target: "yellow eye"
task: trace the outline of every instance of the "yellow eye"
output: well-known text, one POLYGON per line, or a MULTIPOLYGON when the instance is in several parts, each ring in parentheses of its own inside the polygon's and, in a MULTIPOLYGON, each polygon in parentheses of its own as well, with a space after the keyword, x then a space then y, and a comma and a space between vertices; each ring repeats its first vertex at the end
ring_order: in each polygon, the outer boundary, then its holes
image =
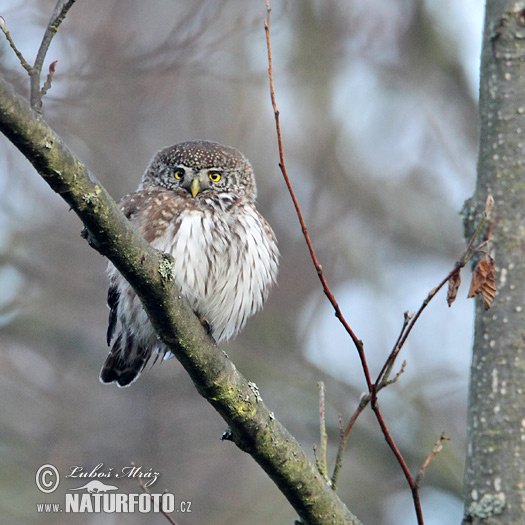
POLYGON ((183 168, 177 168, 176 170, 175 168, 174 175, 175 179, 180 180, 183 178, 185 172, 183 168))
POLYGON ((217 171, 210 171, 208 175, 210 180, 213 182, 218 182, 221 178, 221 173, 217 171))

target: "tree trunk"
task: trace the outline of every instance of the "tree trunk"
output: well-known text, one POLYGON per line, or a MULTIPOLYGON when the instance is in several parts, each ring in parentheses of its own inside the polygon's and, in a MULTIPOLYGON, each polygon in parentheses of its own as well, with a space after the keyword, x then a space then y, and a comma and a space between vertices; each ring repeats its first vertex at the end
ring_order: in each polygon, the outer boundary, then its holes
POLYGON ((476 193, 465 207, 465 228, 467 238, 471 235, 489 193, 494 196, 495 204, 493 215, 495 220, 493 252, 496 260, 498 292, 490 310, 485 311, 480 300, 477 304, 469 399, 467 460, 465 474, 465 523, 512 524, 525 523, 525 221, 525 178, 523 162, 525 138, 525 1, 487 0, 481 64, 480 89, 480 144, 476 193))

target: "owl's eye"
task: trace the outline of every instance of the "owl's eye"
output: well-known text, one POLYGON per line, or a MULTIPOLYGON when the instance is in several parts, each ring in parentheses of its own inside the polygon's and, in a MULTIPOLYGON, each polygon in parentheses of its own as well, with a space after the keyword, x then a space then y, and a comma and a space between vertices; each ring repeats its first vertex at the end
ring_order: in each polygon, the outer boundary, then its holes
POLYGON ((175 168, 174 175, 175 179, 180 180, 183 178, 185 172, 183 168, 177 168, 176 170, 175 168))
POLYGON ((221 178, 221 172, 215 171, 210 171, 208 174, 209 179, 213 182, 218 182, 221 178))

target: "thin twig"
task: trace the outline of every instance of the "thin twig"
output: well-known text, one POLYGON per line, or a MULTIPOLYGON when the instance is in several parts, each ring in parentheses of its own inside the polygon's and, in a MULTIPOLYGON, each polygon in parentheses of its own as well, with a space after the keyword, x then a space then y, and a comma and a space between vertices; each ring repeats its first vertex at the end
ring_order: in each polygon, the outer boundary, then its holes
MULTIPOLYGON (((269 0, 266 0, 267 16, 265 27, 268 56, 268 71, 270 83, 270 92, 276 127, 279 156, 280 160, 279 165, 296 211, 310 255, 326 296, 334 308, 336 316, 340 321, 354 342, 360 358, 369 394, 362 397, 359 405, 342 435, 332 479, 332 487, 335 491, 338 474, 342 464, 342 456, 350 430, 358 417, 370 400, 376 401, 377 387, 371 381, 362 341, 358 339, 344 318, 338 304, 330 290, 323 273, 322 268, 318 261, 296 198, 285 166, 279 115, 279 111, 276 102, 274 86, 270 34, 270 14, 271 10, 269 0)), ((398 450, 383 420, 378 406, 375 402, 374 411, 387 440, 406 474, 410 477, 413 487, 413 482, 405 462, 398 450)), ((420 505, 416 502, 416 512, 419 524, 423 524, 420 505)), ((415 502, 420 500, 416 489, 415 502)))
POLYGON ((280 125, 279 112, 276 102, 274 87, 271 49, 270 40, 270 1, 266 0, 267 14, 265 28, 267 44, 271 101, 275 120, 280 161, 279 165, 296 211, 309 252, 326 296, 334 308, 336 316, 340 321, 352 339, 357 349, 362 365, 369 393, 363 396, 357 408, 344 431, 341 423, 341 438, 332 481, 332 487, 335 491, 338 474, 342 463, 342 456, 349 433, 357 418, 366 406, 370 402, 384 436, 386 440, 402 469, 411 490, 418 524, 423 525, 423 519, 417 482, 413 478, 385 423, 377 403, 377 394, 381 389, 397 380, 405 369, 405 361, 393 380, 389 380, 390 373, 399 354, 412 330, 422 313, 441 288, 465 266, 472 254, 472 247, 477 237, 481 231, 489 215, 493 205, 493 198, 488 199, 484 215, 478 227, 460 260, 442 282, 435 288, 431 290, 416 313, 412 316, 405 314, 403 327, 390 354, 373 384, 370 378, 362 341, 357 338, 344 318, 334 297, 329 288, 314 250, 285 166, 280 125))
MULTIPOLYGON (((388 376, 399 353, 403 347, 413 328, 421 315, 430 302, 444 285, 459 272, 467 264, 476 248, 473 248, 475 242, 482 230, 492 211, 494 204, 493 198, 489 195, 487 199, 485 210, 478 226, 459 261, 456 264, 453 269, 441 282, 437 287, 430 291, 427 297, 423 302, 416 314, 412 316, 407 324, 407 314, 399 337, 391 353, 386 361, 373 386, 371 405, 386 440, 402 469, 411 490, 418 523, 423 525, 423 519, 420 502, 418 487, 418 483, 419 477, 414 480, 399 450, 395 444, 386 426, 377 404, 377 393, 385 384, 388 380, 388 376)), ((427 458, 429 462, 437 452, 427 458)), ((428 462, 424 464, 425 469, 428 462)), ((400 375, 398 374, 395 379, 400 375)))
MULTIPOLYGON (((339 418, 341 432, 340 441, 333 473, 331 480, 332 489, 336 490, 337 480, 342 463, 342 457, 350 432, 359 416, 372 399, 373 393, 362 394, 359 404, 345 429, 343 426, 341 416, 339 418)), ((406 365, 406 361, 403 361, 401 368, 396 374, 393 379, 383 381, 379 387, 375 391, 375 396, 383 388, 396 382, 404 371, 406 365)), ((379 411, 378 406, 377 409, 379 411)))
MULTIPOLYGON (((437 287, 432 289, 429 293, 416 313, 411 318, 408 324, 403 324, 403 328, 399 337, 376 379, 374 386, 376 390, 380 389, 381 384, 388 376, 398 356, 415 324, 423 312, 430 302, 444 285, 445 285, 454 274, 459 271, 459 267, 456 266, 439 284, 437 287)), ((404 322, 406 323, 406 316, 404 322)))
POLYGON ((388 429, 377 404, 377 399, 374 394, 371 400, 371 407, 375 414, 384 436, 387 443, 391 449, 399 464, 409 485, 411 492, 418 525, 423 525, 424 523, 418 487, 417 483, 414 480, 402 455, 395 443, 388 429))
POLYGON ((0 16, 0 28, 6 37, 9 43, 19 60, 22 66, 27 72, 30 78, 30 103, 32 108, 40 114, 42 105, 42 98, 50 88, 53 75, 55 71, 56 60, 50 66, 47 78, 42 88, 40 88, 40 78, 43 65, 46 55, 52 40, 62 22, 65 18, 67 13, 76 0, 58 0, 48 24, 36 56, 33 66, 28 63, 15 44, 6 28, 5 20, 0 16))
POLYGON ((57 59, 50 64, 49 69, 49 71, 46 80, 43 85, 41 91, 41 96, 43 97, 51 87, 53 77, 56 70, 57 59))
POLYGON ((362 394, 359 404, 345 429, 340 415, 339 418, 341 433, 340 441, 335 463, 334 469, 331 480, 331 485, 334 491, 336 490, 338 477, 342 464, 342 458, 350 432, 359 416, 370 401, 371 398, 370 394, 362 394))
MULTIPOLYGON (((150 490, 146 487, 144 483, 140 477, 136 477, 137 481, 142 490, 149 495, 153 503, 154 501, 153 495, 152 495, 150 490)), ((172 525, 177 525, 176 521, 168 514, 163 510, 162 505, 161 506, 159 510, 167 519, 172 525)))
POLYGON ((385 362, 380 372, 377 377, 375 384, 378 389, 381 382, 387 382, 395 361, 393 354, 396 350, 396 349, 400 349, 400 343, 410 322, 413 318, 415 314, 410 314, 406 310, 403 317, 403 324, 398 337, 394 345, 393 349, 391 353, 385 362))
POLYGON ((37 111, 41 112, 42 98, 49 88, 45 89, 40 89, 40 76, 45 58, 50 45, 53 38, 57 32, 60 25, 66 17, 67 13, 76 0, 58 0, 48 24, 38 51, 30 76, 31 82, 31 94, 30 99, 31 107, 37 111))
POLYGON ((430 291, 417 312, 408 319, 406 313, 404 319, 404 323, 399 337, 390 354, 377 377, 374 386, 376 392, 382 382, 387 379, 396 359, 419 318, 430 302, 447 282, 459 273, 466 265, 478 248, 474 248, 474 244, 491 214, 494 204, 493 196, 488 195, 484 212, 476 229, 462 255, 460 259, 449 273, 438 285, 430 291))
POLYGON ((11 48, 12 48, 20 62, 23 68, 30 74, 32 70, 32 66, 26 61, 22 53, 18 49, 13 40, 6 26, 5 19, 2 17, 0 17, 0 29, 4 34, 11 48))
POLYGON ((327 436, 325 418, 325 389, 324 384, 321 380, 318 384, 319 392, 319 408, 320 430, 320 445, 321 449, 319 458, 317 453, 317 449, 314 445, 314 454, 317 467, 319 472, 327 482, 331 483, 328 478, 327 455, 327 436))
POLYGON ((317 259, 303 216, 287 173, 285 165, 278 107, 277 108, 274 86, 270 34, 270 17, 271 9, 269 0, 266 0, 267 14, 265 25, 268 59, 268 69, 271 99, 275 120, 280 161, 279 166, 283 176, 290 195, 312 260, 324 292, 333 308, 337 317, 353 341, 358 352, 369 392, 372 388, 372 384, 362 342, 357 337, 345 319, 335 298, 330 290, 323 273, 322 267, 317 259))
POLYGON ((416 477, 415 483, 419 486, 420 483, 429 464, 436 455, 442 450, 443 446, 443 440, 450 440, 450 438, 446 437, 444 431, 438 440, 435 444, 431 452, 427 457, 423 463, 416 477))

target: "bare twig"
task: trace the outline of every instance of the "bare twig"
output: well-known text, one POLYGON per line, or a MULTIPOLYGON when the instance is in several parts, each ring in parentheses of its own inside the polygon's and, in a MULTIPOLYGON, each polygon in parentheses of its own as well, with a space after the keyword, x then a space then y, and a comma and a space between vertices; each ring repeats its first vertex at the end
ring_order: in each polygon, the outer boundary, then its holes
POLYGON ((53 77, 56 70, 57 59, 51 63, 49 67, 49 71, 46 79, 41 90, 41 96, 43 97, 51 87, 53 77))
POLYGON ((370 403, 385 438, 399 464, 411 489, 418 525, 423 525, 423 519, 418 488, 418 479, 414 480, 405 461, 395 443, 389 431, 379 408, 377 400, 378 391, 398 380, 406 365, 405 361, 393 379, 389 378, 396 360, 408 337, 423 312, 430 302, 444 285, 452 279, 459 283, 458 277, 461 270, 467 263, 476 251, 472 246, 482 230, 492 210, 494 200, 489 196, 484 214, 462 257, 447 276, 441 281, 437 287, 431 290, 416 313, 411 315, 405 312, 403 325, 397 340, 390 354, 386 360, 374 383, 371 382, 367 363, 362 342, 355 335, 344 318, 334 297, 329 288, 317 258, 289 178, 285 166, 279 112, 276 102, 274 86, 270 37, 270 1, 266 0, 267 16, 265 27, 268 57, 268 71, 270 83, 270 92, 275 121, 279 154, 279 165, 296 211, 309 252, 325 294, 332 305, 336 315, 355 344, 361 361, 369 393, 363 395, 357 408, 344 431, 341 418, 341 438, 332 480, 332 487, 335 491, 339 471, 342 464, 342 455, 350 432, 357 419, 366 406, 370 403))
MULTIPOLYGON (((334 309, 335 314, 353 341, 359 354, 369 393, 362 396, 358 406, 345 430, 342 434, 332 480, 332 487, 335 491, 339 471, 342 464, 342 456, 349 433, 358 417, 369 402, 373 401, 373 408, 386 439, 397 458, 409 482, 411 489, 415 486, 415 495, 414 499, 418 518, 418 524, 423 525, 422 516, 417 489, 414 484, 407 466, 395 444, 388 430, 377 405, 378 384, 372 384, 362 341, 358 339, 344 318, 338 304, 329 288, 320 264, 317 258, 289 178, 285 166, 278 106, 277 108, 274 86, 270 36, 270 16, 271 10, 269 0, 266 0, 267 16, 265 27, 269 65, 268 70, 270 85, 270 92, 275 121, 280 161, 279 165, 296 211, 309 252, 325 294, 334 309)), ((389 367, 387 362, 382 373, 389 367)))
MULTIPOLYGON (((400 369, 393 379, 389 379, 390 374, 396 360, 407 339, 419 318, 430 302, 448 281, 455 278, 472 257, 479 250, 479 246, 474 247, 475 242, 491 214, 494 204, 493 198, 489 195, 487 199, 486 208, 478 226, 460 259, 446 277, 441 281, 437 287, 431 290, 416 313, 411 315, 405 312, 403 324, 397 340, 391 352, 377 377, 370 394, 362 396, 360 403, 342 434, 332 480, 332 486, 335 491, 339 471, 342 464, 342 456, 349 433, 357 418, 368 403, 370 402, 386 441, 401 467, 411 491, 418 524, 423 525, 423 518, 419 494, 419 482, 428 464, 438 452, 437 445, 420 470, 416 479, 413 478, 403 457, 396 445, 385 423, 377 403, 377 394, 383 388, 397 381, 406 366, 406 362, 403 363, 400 369)), ((491 222, 489 224, 489 231, 486 236, 487 240, 490 236, 491 222)), ((446 438, 443 435, 439 442, 446 438)), ((485 244, 485 240, 481 245, 485 244)))
POLYGON ((397 354, 393 355, 396 350, 400 351, 401 348, 400 345, 403 338, 406 330, 414 316, 414 314, 410 314, 406 310, 403 317, 403 324, 399 335, 396 341, 392 351, 390 355, 385 362, 382 369, 378 375, 375 383, 377 392, 381 389, 380 384, 388 381, 389 376, 394 365, 397 354))
POLYGON ((416 313, 411 316, 405 313, 403 326, 400 334, 390 354, 377 377, 374 386, 376 393, 381 383, 387 380, 396 359, 419 318, 430 302, 447 282, 456 278, 461 270, 478 250, 478 247, 474 247, 474 244, 491 214, 494 204, 494 199, 490 194, 487 198, 485 210, 475 231, 460 259, 449 273, 438 285, 430 291, 425 299, 416 313))
POLYGON ((392 379, 385 378, 382 382, 379 389, 378 388, 377 392, 383 388, 390 385, 395 383, 404 372, 407 364, 407 360, 404 360, 399 370, 396 374, 392 379))
MULTIPOLYGON (((372 399, 372 393, 362 395, 359 404, 345 429, 343 426, 341 416, 339 416, 339 420, 341 431, 340 441, 334 469, 331 480, 332 489, 336 490, 338 476, 342 465, 342 457, 350 432, 359 416, 372 399)), ((396 382, 404 371, 406 365, 406 361, 404 361, 400 369, 396 374, 393 379, 387 380, 385 379, 375 391, 375 396, 383 388, 396 382)))
POLYGON ((415 483, 419 486, 420 483, 429 464, 436 455, 442 450, 443 446, 443 440, 450 440, 450 438, 446 437, 444 431, 438 440, 435 444, 431 452, 427 457, 423 463, 416 477, 415 483))
POLYGON ((370 401, 372 395, 368 394, 362 394, 359 404, 345 429, 340 415, 339 418, 341 433, 340 441, 335 463, 334 469, 331 480, 331 485, 334 491, 336 490, 338 477, 342 464, 342 458, 350 432, 359 416, 370 401))
POLYGON ((377 398, 374 396, 371 401, 371 407, 375 414, 384 436, 387 442, 398 462, 409 485, 411 492, 418 525, 424 525, 423 517, 419 493, 418 486, 414 480, 402 455, 395 443, 388 429, 377 404, 377 398))
MULTIPOLYGON (((29 73, 31 81, 31 90, 30 99, 31 107, 37 111, 41 111, 42 102, 42 98, 49 88, 51 84, 46 88, 40 88, 40 77, 44 61, 51 42, 57 31, 60 25, 66 17, 67 13, 76 0, 58 0, 48 24, 41 43, 32 69, 29 73)), ((50 81, 49 75, 48 80, 50 81)))
POLYGON ((0 17, 0 29, 4 34, 11 48, 12 48, 20 62, 23 68, 30 74, 31 74, 32 67, 30 65, 25 59, 21 52, 19 51, 12 38, 8 30, 7 29, 5 19, 2 17, 0 17))
MULTIPOLYGON (((478 249, 473 247, 476 240, 490 216, 494 205, 493 197, 489 195, 487 199, 486 208, 478 226, 459 261, 455 265, 453 269, 440 283, 437 287, 431 290, 414 316, 408 318, 406 313, 404 323, 399 337, 376 380, 371 395, 371 405, 388 444, 401 467, 411 490, 418 523, 423 523, 418 487, 419 476, 414 480, 399 450, 395 444, 380 413, 377 403, 377 393, 388 381, 388 377, 395 361, 417 321, 430 302, 447 282, 458 274, 478 249)), ((429 457, 428 462, 434 457, 435 453, 429 457)), ((400 377, 398 373, 394 380, 400 377)))
POLYGON ((62 22, 65 18, 67 13, 76 0, 58 0, 45 32, 41 43, 33 66, 30 65, 16 46, 8 30, 4 19, 0 16, 0 29, 4 34, 9 43, 19 60, 22 66, 27 72, 30 78, 30 103, 32 108, 40 113, 42 105, 42 98, 47 93, 51 86, 52 78, 55 71, 57 61, 52 62, 44 85, 40 89, 40 80, 43 64, 48 50, 52 40, 62 22))
POLYGON ((319 392, 319 407, 320 429, 320 446, 321 448, 320 457, 318 456, 316 447, 314 444, 314 454, 318 471, 329 484, 330 482, 327 472, 328 472, 327 463, 327 436, 325 418, 325 389, 324 384, 321 380, 318 384, 319 392))
POLYGON ((274 113, 280 161, 279 166, 283 176, 301 226, 302 232, 319 279, 322 285, 323 290, 334 310, 337 317, 354 343, 358 352, 367 385, 369 391, 373 388, 362 342, 355 334, 345 319, 335 298, 330 290, 323 273, 322 267, 317 258, 305 223, 285 166, 279 115, 279 111, 277 106, 274 88, 272 58, 270 36, 270 17, 271 9, 269 0, 266 0, 267 16, 265 27, 268 57, 268 72, 269 76, 271 100, 274 113))
MULTIPOLYGON (((153 503, 155 501, 152 495, 150 490, 146 487, 144 483, 140 477, 136 477, 137 481, 142 490, 149 495, 153 503)), ((162 505, 161 506, 159 510, 161 510, 160 511, 172 525, 177 525, 176 521, 167 513, 163 510, 162 505)))

